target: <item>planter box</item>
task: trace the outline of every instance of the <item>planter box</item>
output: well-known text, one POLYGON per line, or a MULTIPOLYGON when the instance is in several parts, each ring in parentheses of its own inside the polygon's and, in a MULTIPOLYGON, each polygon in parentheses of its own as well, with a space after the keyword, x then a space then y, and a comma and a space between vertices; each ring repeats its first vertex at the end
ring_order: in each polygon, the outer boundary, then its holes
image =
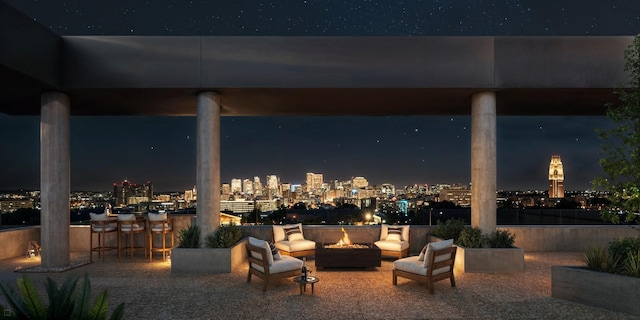
MULTIPOLYGON (((454 268, 455 272, 472 273, 491 273, 496 274, 517 273, 524 272, 524 249, 515 247, 513 248, 466 248, 458 246, 454 268)), ((430 236, 429 239, 430 242, 443 240, 436 237, 430 236)))
POLYGON ((171 273, 206 273, 210 274, 223 273, 229 273, 238 266, 247 261, 246 246, 246 239, 243 239, 231 248, 176 248, 172 249, 171 260, 171 273))
POLYGON ((551 293, 552 297, 585 304, 591 306, 603 308, 636 316, 640 316, 640 278, 626 276, 589 270, 583 267, 552 266, 552 276, 551 293))

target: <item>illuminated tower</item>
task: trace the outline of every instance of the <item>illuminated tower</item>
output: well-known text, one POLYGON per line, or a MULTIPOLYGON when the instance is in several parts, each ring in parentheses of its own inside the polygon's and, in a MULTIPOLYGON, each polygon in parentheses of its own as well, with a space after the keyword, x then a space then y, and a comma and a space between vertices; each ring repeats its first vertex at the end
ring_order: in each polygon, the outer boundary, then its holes
POLYGON ((561 160, 559 155, 553 155, 550 162, 549 171, 549 198, 564 198, 564 179, 563 168, 561 160))

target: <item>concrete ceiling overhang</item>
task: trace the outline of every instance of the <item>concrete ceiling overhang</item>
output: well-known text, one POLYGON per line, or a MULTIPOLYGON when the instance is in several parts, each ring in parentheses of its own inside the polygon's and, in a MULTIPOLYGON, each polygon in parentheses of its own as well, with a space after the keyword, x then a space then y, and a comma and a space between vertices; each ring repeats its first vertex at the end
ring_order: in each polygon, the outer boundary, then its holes
MULTIPOLYGON (((24 20, 7 21, 0 19, 0 46, 9 50, 0 50, 0 112, 18 115, 37 115, 40 111, 40 93, 49 90, 59 90, 70 94, 72 115, 195 115, 197 94, 203 91, 213 91, 221 94, 222 115, 434 115, 470 114, 470 96, 477 92, 496 91, 498 113, 512 115, 585 115, 604 114, 605 104, 616 100, 611 88, 626 81, 623 52, 632 41, 632 36, 594 37, 229 37, 101 36, 57 36, 24 20), (20 28, 25 34, 9 33, 8 28, 20 28)), ((8 15, 5 6, 0 6, 0 18, 8 15)))

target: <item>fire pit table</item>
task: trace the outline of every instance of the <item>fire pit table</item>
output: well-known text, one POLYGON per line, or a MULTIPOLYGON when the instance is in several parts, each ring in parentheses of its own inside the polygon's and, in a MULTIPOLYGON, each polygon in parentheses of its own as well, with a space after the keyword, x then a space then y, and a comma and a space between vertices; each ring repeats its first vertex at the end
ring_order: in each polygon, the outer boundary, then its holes
POLYGON ((373 268, 381 266, 381 250, 374 245, 371 235, 365 231, 358 231, 350 230, 348 235, 343 227, 342 232, 326 231, 322 233, 322 242, 316 243, 315 260, 315 265, 318 270, 322 270, 325 268, 373 268))

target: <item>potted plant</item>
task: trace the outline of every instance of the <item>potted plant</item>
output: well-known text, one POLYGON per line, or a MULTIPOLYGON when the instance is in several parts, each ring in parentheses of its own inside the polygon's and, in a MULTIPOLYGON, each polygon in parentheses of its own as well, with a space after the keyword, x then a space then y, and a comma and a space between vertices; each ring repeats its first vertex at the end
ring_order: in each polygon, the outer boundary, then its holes
POLYGON ((200 229, 196 224, 180 231, 179 236, 179 247, 172 250, 171 267, 172 273, 228 273, 246 260, 246 241, 244 241, 244 234, 238 225, 231 224, 227 226, 221 226, 213 233, 205 237, 205 247, 201 247, 200 229))
POLYGON ((487 235, 482 235, 481 230, 476 227, 472 228, 466 228, 461 231, 458 242, 458 251, 455 264, 455 269, 467 273, 511 273, 524 272, 524 250, 514 246, 515 236, 506 230, 499 229, 487 235))
POLYGON ((446 239, 453 239, 458 249, 454 268, 459 272, 474 273, 515 273, 524 271, 524 250, 513 246, 515 240, 515 236, 506 230, 497 230, 488 235, 483 235, 480 229, 476 227, 473 228, 465 227, 463 220, 455 219, 450 219, 444 222, 438 221, 437 226, 433 228, 432 233, 432 241, 438 241, 446 239))
POLYGON ((586 250, 584 256, 585 265, 576 267, 552 266, 552 296, 563 299, 634 315, 640 316, 640 270, 640 238, 622 238, 610 242, 607 248, 599 247, 592 247, 586 250))

